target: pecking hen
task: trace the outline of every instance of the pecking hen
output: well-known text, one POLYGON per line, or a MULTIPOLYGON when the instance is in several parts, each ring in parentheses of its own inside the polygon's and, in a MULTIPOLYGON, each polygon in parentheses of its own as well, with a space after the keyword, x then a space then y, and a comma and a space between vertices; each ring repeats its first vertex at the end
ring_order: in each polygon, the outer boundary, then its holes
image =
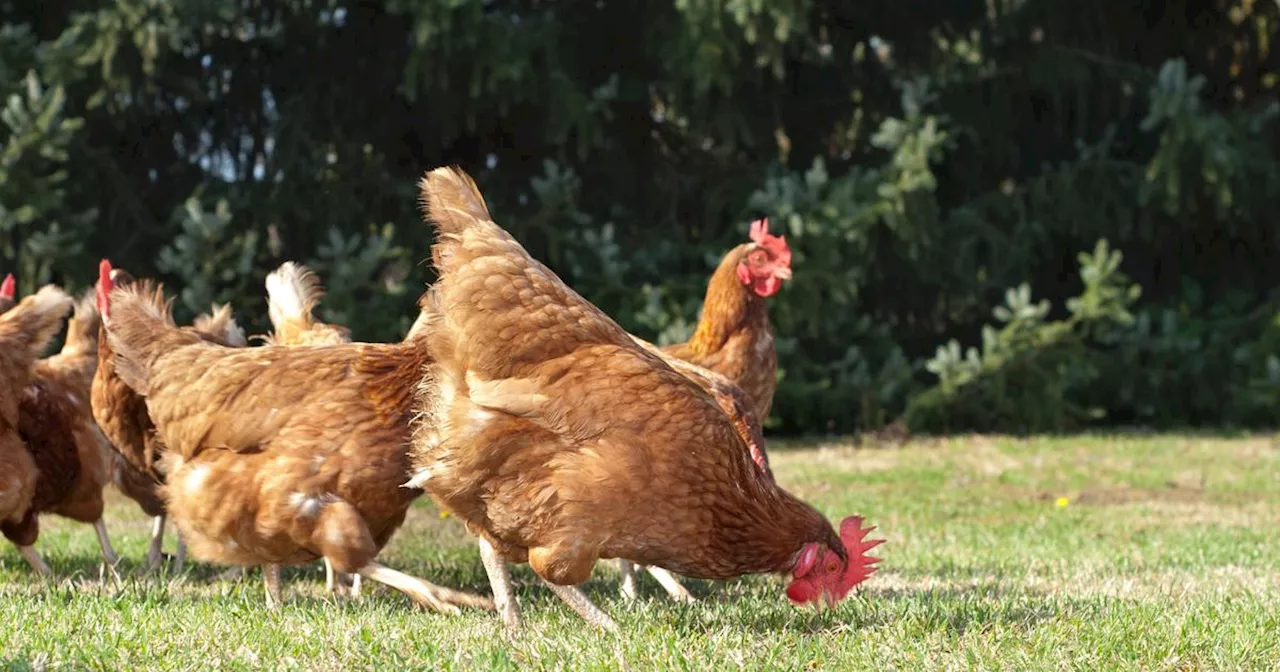
MULTIPOLYGON (((707 387, 707 374, 720 377, 715 383, 722 391, 735 384, 742 389, 737 402, 727 402, 723 396, 716 397, 745 439, 767 420, 777 383, 777 357, 774 332, 769 320, 765 299, 774 295, 791 275, 791 251, 784 237, 768 234, 767 218, 751 223, 749 234, 751 242, 738 245, 725 254, 709 281, 699 322, 690 341, 661 347, 661 351, 671 358, 693 365, 693 379, 715 396, 716 392, 707 387), (742 414, 744 402, 746 411, 752 418, 742 414)), ((674 576, 664 570, 647 567, 674 599, 689 602, 692 598, 674 576)), ((627 560, 619 560, 623 596, 633 600, 638 594, 637 567, 627 560)), ((761 438, 752 448, 757 460, 768 470, 761 438)), ((688 374, 689 367, 676 367, 688 374)))
POLYGON ((838 531, 817 511, 778 486, 754 460, 737 427, 707 391, 632 337, 533 258, 509 234, 494 223, 474 182, 458 169, 432 170, 422 181, 422 204, 438 235, 431 254, 440 277, 422 301, 427 318, 421 332, 430 352, 429 375, 420 395, 424 416, 415 438, 413 486, 420 486, 477 535, 498 608, 509 627, 520 623, 504 561, 524 562, 587 621, 611 629, 617 626, 578 590, 599 558, 622 558, 700 578, 723 580, 754 573, 790 573, 789 598, 798 603, 839 600, 874 571, 877 559, 865 554, 880 541, 867 541, 861 517, 845 518, 838 531))

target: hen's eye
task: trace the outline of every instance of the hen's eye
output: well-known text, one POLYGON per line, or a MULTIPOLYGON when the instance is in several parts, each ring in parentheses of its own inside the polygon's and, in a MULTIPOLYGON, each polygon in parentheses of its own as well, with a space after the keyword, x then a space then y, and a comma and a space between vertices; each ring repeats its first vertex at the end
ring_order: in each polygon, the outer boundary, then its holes
POLYGON ((826 572, 829 574, 834 574, 838 573, 840 568, 838 562, 829 562, 826 566, 826 572))
POLYGON ((763 252, 756 252, 751 255, 751 263, 754 265, 759 265, 764 264, 766 260, 765 256, 763 252))

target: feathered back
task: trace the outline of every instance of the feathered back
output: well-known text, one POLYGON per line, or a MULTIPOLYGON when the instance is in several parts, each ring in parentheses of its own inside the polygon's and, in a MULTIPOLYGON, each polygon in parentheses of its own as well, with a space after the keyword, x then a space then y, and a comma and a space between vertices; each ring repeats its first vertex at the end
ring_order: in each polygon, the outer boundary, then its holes
POLYGON ((150 280, 142 280, 114 289, 110 295, 111 319, 107 329, 109 345, 116 356, 115 363, 116 374, 131 388, 143 395, 148 394, 151 365, 164 353, 181 346, 203 342, 197 334, 183 332, 176 327, 171 314, 172 301, 165 299, 162 286, 150 280))
POLYGON ((18 359, 27 361, 27 365, 40 356, 62 325, 63 320, 74 301, 61 289, 53 285, 46 285, 35 294, 26 297, 10 310, 0 316, 0 348, 15 352, 18 359))
POLYGON ((213 342, 232 347, 244 347, 248 342, 244 331, 235 320, 229 303, 219 305, 214 303, 210 313, 202 313, 195 318, 192 326, 200 335, 213 342))
POLYGON ((502 335, 462 345, 469 351, 475 351, 474 361, 487 363, 492 375, 505 377, 518 370, 572 352, 586 343, 608 343, 624 347, 634 347, 629 334, 593 305, 562 282, 552 271, 532 257, 510 234, 492 221, 487 206, 474 181, 457 167, 442 167, 429 172, 420 183, 420 203, 425 217, 435 225, 438 239, 431 252, 440 278, 423 301, 429 315, 420 329, 432 330, 431 325, 445 314, 438 306, 441 292, 457 286, 457 298, 488 290, 485 277, 508 276, 526 281, 526 291, 543 293, 547 300, 536 300, 513 287, 497 292, 497 296, 476 299, 478 311, 467 311, 465 315, 488 322, 487 327, 473 324, 464 326, 486 336, 502 335), (462 265, 482 259, 463 280, 449 278, 462 265), (549 338, 542 330, 525 326, 556 326, 556 338, 549 338), (506 309, 500 316, 492 311, 506 309))
POLYGON ((84 292, 75 304, 73 316, 68 322, 66 339, 60 353, 64 355, 71 355, 96 354, 98 347, 98 340, 101 321, 101 316, 97 306, 95 290, 91 288, 84 292))

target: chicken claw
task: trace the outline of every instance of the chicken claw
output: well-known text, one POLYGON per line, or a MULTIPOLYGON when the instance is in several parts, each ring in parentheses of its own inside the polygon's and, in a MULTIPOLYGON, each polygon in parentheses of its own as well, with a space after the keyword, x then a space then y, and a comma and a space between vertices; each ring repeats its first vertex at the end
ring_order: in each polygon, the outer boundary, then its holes
POLYGON ((543 579, 556 595, 572 608, 589 623, 593 625, 614 633, 619 631, 618 626, 614 620, 592 603, 588 597, 577 586, 562 586, 543 579))
POLYGON ((102 583, 106 584, 106 579, 109 575, 115 583, 119 583, 121 578, 116 568, 119 558, 111 544, 106 528, 104 520, 100 517, 93 525, 101 549, 101 553, 104 564, 101 579, 102 583))
POLYGON ((394 588, 404 593, 417 603, 440 613, 455 615, 460 613, 459 606, 468 606, 494 610, 493 601, 483 597, 442 587, 392 569, 376 562, 370 562, 359 570, 359 574, 370 579, 394 588))
POLYGON ((660 567, 646 566, 647 571, 659 582, 673 600, 680 603, 694 603, 696 600, 671 572, 660 567))
POLYGON ((36 573, 43 577, 49 577, 53 575, 51 569, 38 553, 33 546, 19 546, 18 549, 22 556, 36 573))
POLYGON ((490 581, 496 607, 502 617, 504 623, 509 630, 519 630, 522 626, 522 620, 519 606, 514 597, 513 588, 508 568, 504 559, 498 555, 495 548, 484 537, 478 539, 482 561, 490 581))

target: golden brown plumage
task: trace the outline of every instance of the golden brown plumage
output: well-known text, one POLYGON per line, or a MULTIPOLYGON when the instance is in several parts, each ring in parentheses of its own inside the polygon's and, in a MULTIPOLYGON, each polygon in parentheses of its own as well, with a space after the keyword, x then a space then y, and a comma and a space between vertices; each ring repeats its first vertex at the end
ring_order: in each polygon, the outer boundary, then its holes
MULTIPOLYGON (((426 341, 433 360, 421 397, 426 416, 415 438, 415 479, 443 506, 506 559, 528 564, 581 614, 606 627, 611 621, 565 588, 585 581, 598 558, 622 558, 700 578, 729 579, 748 573, 792 571, 800 558, 829 553, 841 577, 866 563, 816 510, 780 488, 755 464, 739 432, 707 391, 643 346, 526 252, 509 234, 494 224, 474 183, 460 170, 436 169, 423 179, 423 202, 439 236, 432 252, 440 278, 424 299, 426 341)), ((504 617, 512 602, 486 561, 504 617)))
POLYGON ((403 487, 408 467, 408 448, 414 401, 426 355, 416 344, 310 346, 234 349, 211 344, 176 328, 168 312, 149 299, 145 285, 113 291, 108 333, 120 378, 146 398, 148 412, 167 450, 168 478, 164 489, 169 511, 197 558, 232 565, 295 565, 325 557, 338 569, 394 585, 425 605, 444 610, 456 610, 456 605, 486 605, 486 600, 436 587, 393 572, 372 560, 402 522, 409 505, 421 491, 403 487))
MULTIPOLYGON (((115 372, 115 354, 108 345, 104 324, 98 340, 99 365, 92 383, 91 400, 94 417, 112 447, 112 480, 120 491, 138 504, 147 515, 155 518, 147 562, 149 568, 155 568, 161 560, 166 510, 159 491, 165 477, 160 468, 165 449, 147 412, 145 400, 122 381, 115 372)), ((236 323, 228 305, 214 307, 211 313, 198 316, 191 327, 180 328, 207 341, 233 347, 242 347, 246 343, 244 333, 236 323)), ((109 293, 114 286, 126 286, 134 282, 133 277, 122 269, 113 269, 108 261, 102 260, 96 290, 98 310, 109 315, 109 293)), ((186 549, 180 538, 173 571, 181 571, 186 549)), ((163 296, 157 292, 149 298, 163 308, 163 296)))
POLYGON ((19 432, 19 410, 22 393, 31 381, 33 364, 55 335, 72 303, 72 299, 56 286, 46 286, 36 294, 25 298, 21 303, 0 315, 0 532, 18 545, 24 556, 38 572, 47 573, 48 569, 25 541, 30 540, 33 521, 27 515, 35 494, 37 475, 36 465, 19 432))
POLYGON ((673 356, 718 373, 739 385, 751 400, 751 408, 761 425, 767 419, 777 383, 777 358, 774 332, 769 320, 765 299, 777 291, 782 281, 790 277, 790 251, 783 237, 767 234, 767 219, 752 224, 751 233, 754 242, 738 245, 725 255, 709 280, 700 318, 693 337, 687 342, 665 346, 663 350, 673 356))
MULTIPOLYGON (((268 304, 268 314, 273 326, 273 333, 261 338, 268 345, 292 346, 315 345, 330 345, 351 342, 349 329, 315 320, 313 312, 325 292, 320 280, 307 266, 293 262, 285 262, 279 268, 268 275, 265 282, 268 304)), ((326 588, 329 592, 336 592, 347 580, 340 572, 336 572, 331 562, 325 558, 326 588)), ((358 596, 361 589, 359 574, 351 576, 351 593, 358 596)))
MULTIPOLYGON (((110 457, 108 444, 93 419, 89 401, 90 389, 97 363, 97 341, 99 316, 91 295, 76 303, 74 316, 68 322, 67 335, 61 352, 31 365, 29 382, 21 390, 18 400, 18 432, 35 468, 36 478, 23 514, 19 517, 9 516, 3 528, 4 534, 23 550, 23 554, 37 571, 47 573, 47 568, 31 548, 39 535, 38 515, 52 513, 94 525, 104 558, 109 565, 114 565, 117 559, 108 539, 102 517, 104 505, 101 492, 109 479, 110 457)), ((20 304, 10 315, 23 309, 20 304)))

